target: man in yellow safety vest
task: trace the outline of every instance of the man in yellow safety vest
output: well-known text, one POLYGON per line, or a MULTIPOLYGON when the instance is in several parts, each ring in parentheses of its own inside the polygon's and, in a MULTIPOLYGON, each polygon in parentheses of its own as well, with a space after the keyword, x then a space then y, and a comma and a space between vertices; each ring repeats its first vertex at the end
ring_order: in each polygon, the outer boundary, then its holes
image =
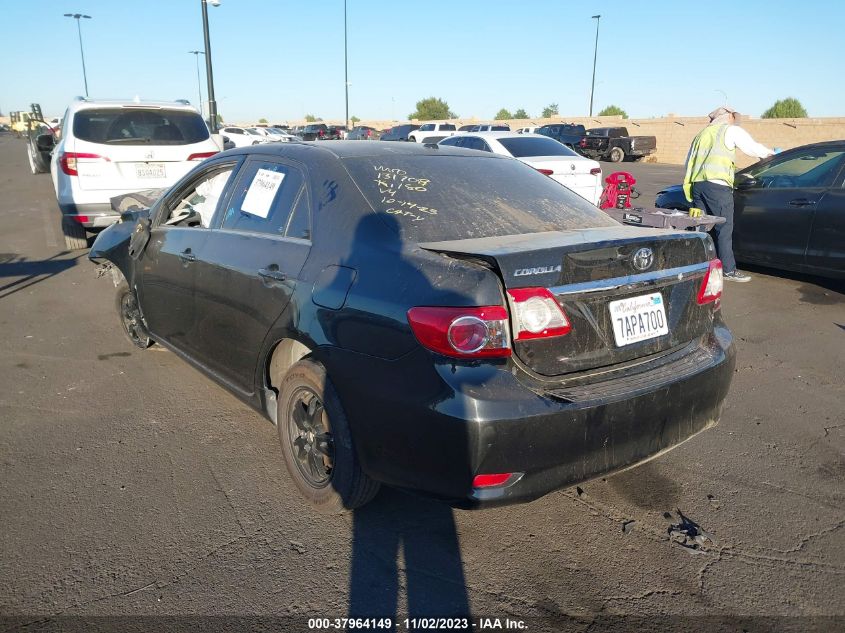
POLYGON ((737 269, 732 247, 732 236, 734 220, 734 207, 733 190, 735 166, 735 153, 737 148, 749 156, 764 158, 774 154, 772 150, 758 143, 738 125, 740 114, 728 107, 720 107, 709 114, 710 123, 693 140, 686 162, 686 172, 683 187, 687 200, 692 202, 692 206, 703 210, 708 214, 723 217, 727 220, 714 228, 717 253, 722 262, 725 279, 740 282, 750 281, 751 277, 737 269))

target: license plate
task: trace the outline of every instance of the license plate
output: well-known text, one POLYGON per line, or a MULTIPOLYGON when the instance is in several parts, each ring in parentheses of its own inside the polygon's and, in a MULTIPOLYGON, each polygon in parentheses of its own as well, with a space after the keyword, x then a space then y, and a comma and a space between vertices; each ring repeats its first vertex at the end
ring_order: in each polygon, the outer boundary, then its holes
POLYGON ((136 176, 140 179, 162 179, 166 177, 165 165, 162 163, 143 163, 139 164, 136 164, 136 176))
POLYGON ((616 344, 619 347, 668 334, 668 326, 666 316, 665 307, 661 293, 655 293, 646 295, 614 301, 609 304, 616 344))

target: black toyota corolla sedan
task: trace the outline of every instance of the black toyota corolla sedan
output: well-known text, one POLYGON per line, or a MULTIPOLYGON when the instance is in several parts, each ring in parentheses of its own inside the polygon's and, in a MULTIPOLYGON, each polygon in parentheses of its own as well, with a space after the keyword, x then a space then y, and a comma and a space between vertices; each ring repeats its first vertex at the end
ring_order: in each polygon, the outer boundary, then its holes
MULTIPOLYGON (((738 260, 770 267, 807 273, 834 278, 845 278, 845 140, 806 145, 777 154, 737 172, 734 192, 735 224, 733 235, 733 249, 738 260)), ((656 197, 656 207, 687 211, 692 204, 686 200, 680 184, 661 190, 656 197)))
POLYGON ((420 492, 463 508, 531 500, 559 488, 629 467, 668 450, 717 422, 735 365, 732 338, 720 315, 721 267, 707 235, 622 226, 566 188, 519 161, 482 152, 424 145, 342 142, 261 145, 224 152, 203 162, 147 210, 125 213, 122 221, 99 234, 89 257, 113 263, 119 316, 129 340, 142 349, 154 343, 167 347, 276 423, 286 466, 303 496, 325 511, 359 507, 372 498, 381 483, 420 492))

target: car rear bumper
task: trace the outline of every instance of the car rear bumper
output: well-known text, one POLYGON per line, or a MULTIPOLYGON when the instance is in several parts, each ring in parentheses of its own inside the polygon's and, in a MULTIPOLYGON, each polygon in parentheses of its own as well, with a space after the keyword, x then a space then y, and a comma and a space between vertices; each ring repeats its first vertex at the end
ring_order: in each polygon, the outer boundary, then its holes
POLYGON ((620 374, 610 379, 556 390, 540 387, 515 377, 520 372, 511 361, 467 366, 449 362, 431 364, 431 356, 421 350, 397 361, 368 363, 368 371, 341 352, 324 361, 344 404, 362 466, 371 477, 382 482, 440 498, 457 507, 474 508, 533 500, 557 489, 622 470, 659 455, 717 423, 731 381, 735 359, 731 334, 721 325, 707 339, 652 365, 648 372, 620 374), (478 474, 516 473, 508 486, 473 490, 473 478, 478 474), (430 372, 419 371, 426 356, 430 372))
POLYGON ((60 203, 59 206, 62 214, 76 221, 87 228, 103 228, 115 223, 120 219, 120 215, 116 211, 112 209, 110 203, 60 203))

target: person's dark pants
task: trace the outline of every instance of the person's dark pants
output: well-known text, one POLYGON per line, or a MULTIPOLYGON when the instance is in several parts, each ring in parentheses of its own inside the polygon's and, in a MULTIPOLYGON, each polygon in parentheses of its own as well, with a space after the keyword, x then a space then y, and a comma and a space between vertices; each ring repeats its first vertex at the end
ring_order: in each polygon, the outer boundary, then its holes
POLYGON ((725 218, 725 223, 716 225, 713 230, 716 246, 717 255, 722 262, 724 274, 736 271, 736 261, 734 257, 732 246, 732 237, 734 222, 734 209, 733 188, 723 185, 702 181, 693 183, 692 188, 692 206, 701 209, 704 213, 725 218))

